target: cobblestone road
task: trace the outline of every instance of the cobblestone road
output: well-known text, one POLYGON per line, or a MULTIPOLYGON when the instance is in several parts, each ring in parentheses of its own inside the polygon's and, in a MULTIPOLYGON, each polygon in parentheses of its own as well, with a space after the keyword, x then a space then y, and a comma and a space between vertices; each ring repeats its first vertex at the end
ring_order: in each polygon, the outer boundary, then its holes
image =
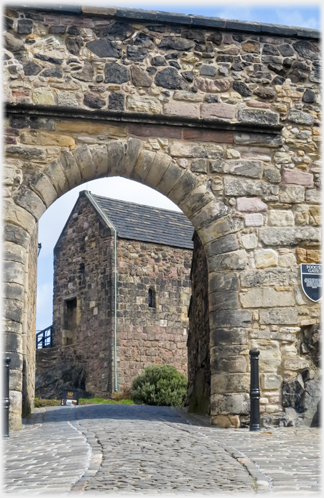
POLYGON ((4 492, 41 494, 52 493, 74 494, 80 492, 88 494, 119 493, 139 493, 144 494, 189 492, 223 494, 240 493, 244 495, 267 493, 280 495, 307 496, 320 493, 320 433, 318 429, 288 428, 278 428, 253 434, 245 429, 220 429, 209 427, 207 418, 187 416, 182 410, 162 407, 107 405, 90 405, 74 407, 54 407, 38 410, 29 418, 22 431, 12 432, 4 444, 5 460, 4 492))

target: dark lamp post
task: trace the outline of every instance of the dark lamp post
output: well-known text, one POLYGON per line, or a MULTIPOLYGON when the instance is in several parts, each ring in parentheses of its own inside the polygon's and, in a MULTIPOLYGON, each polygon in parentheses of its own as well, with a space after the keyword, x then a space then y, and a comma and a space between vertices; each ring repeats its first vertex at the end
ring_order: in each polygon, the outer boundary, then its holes
POLYGON ((250 405, 251 403, 250 412, 250 431, 261 431, 260 422, 260 409, 259 404, 260 396, 259 381, 259 377, 258 358, 260 353, 258 349, 254 349, 249 352, 250 356, 251 372, 250 397, 250 405))

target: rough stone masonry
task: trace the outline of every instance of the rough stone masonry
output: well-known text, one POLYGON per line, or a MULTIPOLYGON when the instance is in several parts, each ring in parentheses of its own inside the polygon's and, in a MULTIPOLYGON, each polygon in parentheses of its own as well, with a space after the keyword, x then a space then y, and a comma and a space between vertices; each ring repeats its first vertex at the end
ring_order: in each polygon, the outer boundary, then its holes
POLYGON ((11 385, 11 427, 20 428, 21 414, 33 410, 32 389, 34 366, 33 329, 36 259, 32 241, 41 215, 59 197, 76 186, 92 179, 117 175, 143 183, 164 194, 178 205, 194 225, 207 257, 209 318, 210 400, 212 422, 217 425, 239 426, 249 414, 249 348, 260 348, 261 394, 262 411, 268 416, 292 409, 299 424, 315 418, 318 401, 318 356, 314 356, 318 343, 319 304, 308 300, 301 290, 299 263, 320 263, 320 65, 319 32, 315 30, 121 8, 69 7, 32 7, 15 5, 5 10, 3 78, 6 107, 6 167, 4 177, 4 299, 6 350, 12 358, 11 385), (312 400, 297 406, 295 397, 312 400), (285 388, 298 383, 298 389, 285 388), (288 391, 296 394, 283 398, 288 391))

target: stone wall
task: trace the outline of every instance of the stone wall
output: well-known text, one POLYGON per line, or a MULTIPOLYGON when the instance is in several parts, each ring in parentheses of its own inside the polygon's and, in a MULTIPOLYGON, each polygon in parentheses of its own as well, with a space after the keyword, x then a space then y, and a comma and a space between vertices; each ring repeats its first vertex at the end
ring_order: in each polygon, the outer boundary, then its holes
POLYGON ((127 390, 131 385, 132 380, 147 366, 157 364, 167 364, 172 365, 187 376, 187 348, 188 306, 191 292, 189 276, 192 255, 192 251, 179 248, 144 242, 118 239, 118 291, 117 299, 118 303, 117 326, 118 385, 120 390, 127 390), (155 292, 155 307, 148 307, 148 294, 150 288, 155 292))
MULTIPOLYGON (((107 396, 111 389, 111 376, 112 362, 111 351, 113 296, 113 279, 112 270, 113 240, 110 229, 106 226, 82 192, 57 243, 54 250, 53 346, 67 349, 74 352, 77 370, 80 362, 85 365, 86 376, 84 389, 90 393, 94 393, 99 397, 107 396), (72 331, 67 323, 68 305, 67 301, 75 299, 75 326, 72 331)), ((73 354, 64 352, 64 356, 69 358, 64 368, 68 368, 73 354)), ((52 365, 48 365, 49 371, 52 365)))
MULTIPOLYGON (((6 244, 17 254, 23 253, 21 262, 15 260, 5 275, 6 282, 21 284, 21 271, 26 272, 25 254, 29 239, 40 216, 59 196, 81 183, 105 176, 120 176, 138 181, 161 192, 176 203, 191 221, 203 245, 207 260, 210 343, 211 385, 210 410, 213 423, 220 425, 238 425, 246 420, 249 409, 249 349, 259 347, 263 413, 269 416, 283 411, 282 385, 313 369, 312 358, 302 345, 305 328, 318 325, 320 306, 306 298, 301 289, 299 263, 320 263, 320 137, 319 32, 312 30, 122 9, 81 8, 73 13, 16 8, 6 12, 5 55, 3 78, 8 117, 5 123, 7 141, 4 206, 6 244)), ((13 316, 8 292, 6 330, 15 332, 17 355, 23 354, 20 339, 26 324, 22 323, 24 301, 17 301, 17 313, 13 316)), ((18 376, 12 385, 12 413, 18 413, 21 400, 21 380, 18 376)))
MULTIPOLYGON (((56 245, 54 256, 53 350, 37 351, 36 394, 41 397, 59 397, 61 389, 70 385, 97 397, 108 396, 115 390, 114 369, 114 315, 113 236, 91 204, 87 196, 82 192, 56 245), (67 301, 76 300, 75 329, 67 326, 67 301)), ((171 364, 187 376, 187 351, 186 347, 188 320, 187 311, 190 293, 189 270, 193 251, 156 244, 117 238, 117 385, 119 392, 128 391, 134 378, 149 364, 171 364), (154 307, 148 307, 149 288, 154 292, 154 307)))
POLYGON ((191 282, 191 297, 189 311, 188 354, 188 402, 189 411, 200 414, 210 414, 210 347, 209 314, 208 289, 205 283, 208 279, 208 275, 207 260, 205 255, 203 246, 196 231, 193 238, 194 246, 190 278, 191 282))

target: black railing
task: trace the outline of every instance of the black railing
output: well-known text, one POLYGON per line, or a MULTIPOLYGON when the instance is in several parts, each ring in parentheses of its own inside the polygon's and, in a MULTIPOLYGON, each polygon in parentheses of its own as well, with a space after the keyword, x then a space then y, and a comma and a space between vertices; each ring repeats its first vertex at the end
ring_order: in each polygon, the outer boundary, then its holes
POLYGON ((36 333, 36 349, 38 349, 52 347, 52 325, 36 333))

